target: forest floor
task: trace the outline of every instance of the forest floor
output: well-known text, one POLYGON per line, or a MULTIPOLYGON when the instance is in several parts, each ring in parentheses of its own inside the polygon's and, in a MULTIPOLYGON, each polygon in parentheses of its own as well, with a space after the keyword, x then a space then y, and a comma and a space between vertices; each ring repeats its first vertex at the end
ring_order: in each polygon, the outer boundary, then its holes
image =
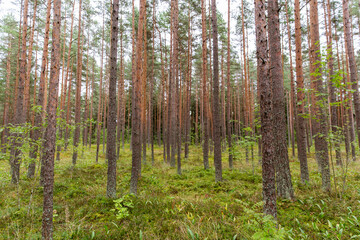
MULTIPOLYGON (((204 171, 202 163, 202 148, 198 146, 191 146, 189 159, 182 159, 182 176, 177 175, 176 170, 163 162, 162 148, 155 147, 155 164, 151 166, 151 155, 148 149, 147 165, 143 167, 138 189, 138 197, 128 195, 131 172, 131 150, 122 150, 117 166, 117 191, 119 199, 116 208, 113 200, 106 198, 106 181, 107 167, 104 153, 100 155, 99 164, 95 163, 95 147, 85 150, 76 167, 72 168, 70 151, 63 153, 60 162, 55 162, 54 208, 54 239, 212 239, 360 239, 360 161, 350 163, 348 167, 345 187, 343 183, 344 168, 334 166, 336 177, 336 192, 334 187, 333 168, 331 169, 332 177, 332 194, 326 194, 321 189, 321 177, 317 170, 313 154, 308 154, 311 181, 307 186, 300 183, 299 161, 291 157, 291 169, 296 198, 294 201, 278 199, 278 227, 270 218, 262 216, 262 186, 261 167, 256 156, 254 162, 246 163, 244 151, 239 148, 235 154, 236 158, 233 171, 228 169, 227 154, 223 153, 223 182, 215 184, 212 158, 210 157, 211 169, 204 171)), ((22 167, 21 181, 18 187, 10 184, 9 164, 7 159, 1 159, 0 164, 0 239, 41 239, 41 229, 43 188, 38 185, 38 179, 26 180, 25 163, 22 167)))

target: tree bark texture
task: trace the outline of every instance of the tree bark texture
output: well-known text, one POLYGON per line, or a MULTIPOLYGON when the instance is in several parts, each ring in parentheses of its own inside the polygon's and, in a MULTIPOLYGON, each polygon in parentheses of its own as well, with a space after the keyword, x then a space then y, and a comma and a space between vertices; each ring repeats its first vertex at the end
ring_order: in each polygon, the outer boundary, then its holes
POLYGON ((60 35, 61 13, 61 0, 54 0, 53 7, 54 17, 53 17, 52 40, 51 67, 49 87, 49 101, 47 111, 48 115, 47 120, 47 125, 44 136, 43 152, 42 157, 44 165, 44 197, 43 206, 42 229, 42 239, 48 240, 49 239, 53 239, 53 196, 54 174, 54 163, 56 144, 56 113, 58 101, 59 76, 60 74, 60 35))
POLYGON ((118 34, 119 29, 118 25, 119 9, 119 0, 114 0, 113 3, 111 19, 111 40, 110 63, 110 71, 109 94, 108 109, 109 112, 107 120, 107 155, 108 161, 107 184, 107 196, 110 198, 116 198, 116 162, 117 158, 116 149, 116 138, 117 104, 116 97, 117 75, 117 56, 118 34))
POLYGON ((284 84, 282 67, 280 34, 279 13, 278 0, 268 0, 268 12, 269 20, 268 21, 269 30, 268 28, 270 55, 270 76, 272 84, 273 116, 274 140, 275 156, 274 163, 276 163, 276 173, 277 193, 279 197, 290 199, 294 198, 294 193, 291 180, 286 135, 286 121, 284 97, 284 84))
POLYGON ((277 218, 276 195, 275 180, 274 149, 273 144, 274 138, 273 134, 272 107, 272 97, 269 62, 267 33, 266 26, 267 26, 266 19, 266 10, 265 1, 261 0, 255 0, 255 12, 256 34, 256 45, 258 77, 260 101, 261 135, 262 133, 262 171, 263 187, 264 209, 264 213, 277 218))

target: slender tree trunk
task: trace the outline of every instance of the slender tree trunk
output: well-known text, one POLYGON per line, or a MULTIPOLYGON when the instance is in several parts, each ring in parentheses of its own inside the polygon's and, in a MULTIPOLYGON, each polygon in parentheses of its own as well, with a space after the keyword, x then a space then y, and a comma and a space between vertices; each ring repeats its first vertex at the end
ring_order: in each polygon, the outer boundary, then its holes
POLYGON ((149 105, 149 113, 148 120, 149 118, 148 130, 148 134, 149 142, 151 145, 151 157, 152 165, 154 165, 154 139, 153 135, 155 122, 153 118, 153 96, 155 77, 154 73, 155 63, 155 27, 156 23, 155 14, 155 0, 153 0, 152 5, 153 3, 152 25, 153 23, 152 30, 152 60, 151 79, 150 84, 149 105))
MULTIPOLYGON (((132 118, 132 166, 130 188, 130 192, 137 195, 137 191, 138 179, 140 174, 141 168, 141 153, 140 124, 140 100, 141 96, 140 87, 141 81, 142 61, 143 39, 144 32, 143 31, 145 11, 146 11, 146 0, 140 0, 140 12, 138 24, 137 46, 136 51, 136 77, 134 74, 133 85, 134 91, 133 89, 132 118)), ((135 64, 135 62, 132 63, 135 64)))
POLYGON ((79 23, 78 30, 77 61, 76 91, 75 100, 75 130, 74 135, 73 150, 72 163, 75 167, 77 161, 78 153, 78 148, 80 136, 81 114, 81 91, 82 69, 82 52, 81 31, 81 18, 82 0, 79 0, 79 23))
MULTIPOLYGON (((164 164, 166 161, 166 146, 165 142, 166 130, 165 112, 166 113, 165 101, 166 85, 165 73, 165 69, 163 57, 162 40, 160 30, 158 30, 159 34, 160 45, 161 65, 161 76, 162 90, 161 95, 160 97, 163 104, 162 111, 162 122, 163 122, 162 126, 163 132, 162 130, 163 142, 163 158, 164 164)), ((159 145, 161 144, 161 134, 160 130, 161 124, 161 119, 159 119, 158 133, 158 137, 159 145)))
MULTIPOLYGON (((338 125, 336 99, 335 88, 336 90, 336 84, 334 76, 334 68, 333 45, 332 41, 333 37, 332 32, 331 15, 331 11, 330 0, 327 0, 327 16, 325 13, 325 19, 328 19, 327 23, 328 28, 326 30, 328 39, 327 54, 328 52, 327 60, 328 58, 329 80, 330 80, 329 84, 329 99, 331 122, 331 130, 336 137, 335 141, 336 161, 337 165, 342 165, 341 158, 339 136, 340 132, 338 130, 338 125)), ((325 6, 325 1, 324 4, 325 6)), ((325 12, 325 7, 324 10, 325 12)))
MULTIPOLYGON (((20 75, 20 60, 21 48, 23 27, 22 23, 23 17, 23 9, 24 11, 23 5, 24 7, 23 1, 25 0, 21 0, 20 8, 20 19, 19 23, 18 42, 18 48, 17 55, 16 60, 17 58, 16 67, 16 74, 15 83, 14 90, 15 88, 15 93, 13 97, 13 109, 14 113, 17 106, 18 91, 18 87, 20 75)), ((13 114, 12 118, 12 122, 14 122, 15 114, 13 114)))
MULTIPOLYGON (((167 163, 171 165, 172 159, 172 154, 171 147, 173 146, 172 135, 173 131, 172 118, 172 98, 174 97, 172 91, 173 93, 172 87, 173 89, 173 81, 172 77, 173 73, 169 68, 168 83, 168 89, 167 110, 167 144, 166 148, 167 154, 167 163)), ((173 34, 172 27, 173 29, 172 12, 172 5, 173 1, 171 1, 171 6, 170 35, 170 43, 169 66, 172 70, 172 64, 173 58, 172 54, 173 40, 173 34)))
POLYGON ((300 162, 301 181, 304 183, 309 182, 309 176, 307 160, 306 147, 305 122, 306 121, 303 117, 305 113, 305 108, 304 110, 305 103, 305 99, 303 71, 301 36, 300 0, 295 0, 295 33, 296 63, 297 97, 297 113, 298 115, 296 123, 297 123, 297 136, 298 158, 300 162))
POLYGON ((228 15, 227 44, 227 128, 227 137, 229 153, 229 160, 228 158, 229 164, 229 168, 232 169, 233 167, 233 157, 232 150, 231 121, 231 96, 230 75, 230 58, 231 60, 230 51, 230 0, 228 0, 228 15))
MULTIPOLYGON (((313 106, 315 105, 314 96, 314 90, 313 92, 312 90, 308 92, 308 110, 310 118, 309 119, 309 137, 308 146, 311 147, 313 142, 314 131, 315 127, 314 111, 313 106)), ((309 11, 306 4, 307 29, 307 34, 308 54, 309 62, 308 66, 309 72, 311 71, 310 68, 310 61, 311 57, 310 48, 311 44, 310 39, 310 28, 309 11)), ((310 89, 314 89, 313 82, 310 78, 310 89)), ((316 154, 316 160, 318 163, 318 158, 316 154)))
POLYGON ((9 132, 8 126, 9 122, 9 114, 10 94, 10 87, 11 67, 11 48, 12 50, 11 38, 9 38, 8 51, 6 70, 7 74, 6 75, 6 80, 5 99, 3 115, 3 125, 4 129, 1 136, 1 149, 2 153, 6 153, 7 149, 7 139, 9 132))
POLYGON ((117 56, 118 34, 119 29, 118 25, 119 7, 119 0, 113 0, 111 20, 111 39, 110 62, 110 70, 109 93, 109 105, 108 109, 109 112, 107 126, 107 155, 108 161, 107 184, 107 197, 112 198, 116 198, 116 163, 117 159, 116 150, 116 134, 117 108, 116 95, 117 73, 117 56))
POLYGON ((48 240, 53 239, 53 196, 54 174, 54 162, 56 143, 56 114, 58 99, 59 78, 60 70, 60 34, 61 12, 61 0, 54 0, 53 11, 54 12, 52 34, 52 43, 51 66, 49 96, 49 102, 47 110, 47 125, 44 136, 43 152, 42 157, 44 165, 44 198, 43 205, 42 228, 42 239, 48 240))
POLYGON ((191 53, 192 48, 191 31, 191 19, 190 10, 190 6, 189 4, 188 15, 189 22, 188 31, 188 60, 188 65, 186 94, 186 98, 185 125, 185 147, 184 152, 185 156, 184 156, 187 160, 189 153, 189 144, 191 144, 189 137, 190 131, 190 126, 191 122, 190 117, 190 109, 191 103, 190 105, 191 97, 191 66, 192 68, 191 63, 192 58, 191 53))
MULTIPOLYGON (((19 79, 17 89, 17 95, 14 97, 17 99, 16 106, 14 110, 14 125, 19 127, 26 123, 26 116, 23 110, 24 92, 24 87, 26 79, 26 46, 27 26, 28 4, 28 0, 25 0, 24 4, 23 25, 22 32, 21 55, 19 71, 20 71, 19 79)), ((10 162, 11 170, 11 183, 15 184, 19 184, 20 171, 21 151, 20 149, 22 145, 21 139, 23 135, 16 133, 13 135, 14 139, 12 143, 10 162)))
POLYGON ((181 101, 180 95, 179 84, 179 48, 179 35, 178 31, 179 25, 179 18, 178 20, 179 15, 178 0, 174 0, 173 3, 173 79, 175 82, 175 90, 173 87, 173 95, 174 97, 172 103, 172 109, 173 107, 172 115, 173 129, 176 131, 173 131, 173 146, 172 150, 174 150, 172 153, 172 158, 175 157, 175 150, 177 150, 177 174, 181 175, 181 125, 180 101, 181 101))
POLYGON ((226 146, 226 117, 225 98, 225 85, 224 66, 224 52, 222 47, 221 54, 221 122, 222 140, 223 144, 222 145, 222 150, 225 150, 226 146))
MULTIPOLYGON (((68 81, 67 104, 66 117, 66 126, 64 139, 65 141, 65 149, 66 151, 68 146, 69 140, 68 142, 69 136, 69 130, 71 115, 70 111, 71 107, 71 98, 72 84, 73 76, 73 72, 72 70, 69 78, 68 81)), ((73 66, 73 58, 70 65, 73 66)))
MULTIPOLYGON (((245 129, 244 133, 246 137, 249 133, 247 129, 249 126, 249 116, 250 114, 248 110, 249 108, 249 87, 247 75, 248 69, 247 70, 246 58, 247 60, 246 54, 245 47, 246 49, 245 36, 245 27, 244 6, 244 0, 242 0, 241 3, 241 13, 242 19, 241 23, 242 39, 242 43, 243 63, 243 68, 244 74, 243 72, 244 86, 244 96, 243 94, 244 100, 244 125, 245 129)), ((248 155, 248 146, 245 146, 246 156, 246 162, 250 161, 249 160, 248 155)), ((240 124, 239 126, 239 134, 240 132, 240 124)), ((239 117, 239 124, 240 122, 240 116, 239 117)), ((240 110, 237 112, 240 114, 240 110)), ((238 106, 240 107, 240 103, 238 106)))
POLYGON ((211 20, 212 24, 213 38, 213 69, 214 73, 213 78, 213 112, 214 126, 213 124, 214 130, 214 155, 215 177, 215 181, 218 182, 222 181, 222 171, 221 148, 221 125, 220 110, 219 87, 219 71, 218 48, 218 34, 217 19, 217 15, 216 0, 212 0, 212 16, 211 20))
POLYGON ((310 31, 311 41, 310 50, 311 60, 310 65, 311 81, 313 82, 314 92, 314 102, 316 103, 313 107, 316 118, 319 121, 313 121, 316 125, 314 126, 316 135, 315 138, 315 147, 316 153, 318 157, 320 168, 322 176, 322 186, 325 191, 329 192, 331 188, 330 177, 330 172, 328 152, 328 146, 326 141, 327 135, 327 130, 325 114, 324 109, 320 106, 321 102, 325 102, 324 97, 318 95, 324 93, 323 85, 321 76, 322 70, 320 64, 321 59, 319 54, 320 50, 319 24, 318 19, 318 4, 317 0, 310 1, 310 31))
POLYGON ((104 14, 103 16, 102 35, 102 41, 101 60, 100 74, 99 93, 98 105, 97 124, 97 143, 96 158, 96 162, 98 162, 100 146, 101 128, 101 115, 102 111, 101 107, 103 102, 102 99, 103 78, 103 64, 104 46, 104 14))
POLYGON ((24 92, 24 101, 23 105, 27 120, 30 120, 30 90, 31 70, 31 66, 33 50, 34 35, 35 29, 36 16, 37 4, 37 0, 34 1, 33 15, 31 31, 30 30, 29 46, 28 59, 27 63, 26 76, 24 92))
MULTIPOLYGON (((108 96, 106 92, 104 90, 103 113, 102 112, 103 122, 102 129, 103 133, 102 144, 102 152, 105 153, 105 148, 106 130, 107 126, 108 108, 108 96)), ((105 76, 105 84, 104 89, 105 89, 109 88, 108 87, 108 76, 105 76)), ((106 159, 108 159, 107 154, 105 155, 106 159)))
MULTIPOLYGON (((88 41, 87 52, 86 71, 86 80, 85 89, 86 87, 85 96, 85 110, 83 114, 83 146, 87 146, 87 142, 88 138, 87 133, 88 135, 88 123, 89 107, 89 103, 88 99, 89 95, 89 53, 90 43, 90 39, 89 30, 88 33, 88 41)), ((84 153, 84 149, 83 147, 82 153, 84 153)))
POLYGON ((208 120, 208 102, 206 82, 207 82, 207 48, 206 41, 207 37, 206 30, 206 5, 205 0, 201 0, 202 18, 202 82, 202 87, 203 91, 202 95, 203 99, 203 130, 202 128, 203 134, 203 158, 204 168, 207 169, 209 168, 209 164, 208 155, 209 151, 208 120))
POLYGON ((147 103, 146 105, 147 97, 147 63, 148 65, 147 56, 147 46, 148 48, 147 39, 147 14, 145 11, 144 20, 144 24, 143 28, 144 34, 144 46, 142 54, 143 54, 143 59, 142 64, 143 64, 141 76, 141 93, 142 91, 141 98, 141 140, 142 144, 143 162, 145 166, 147 164, 146 153, 147 147, 146 149, 147 139, 147 126, 146 117, 147 103))
MULTIPOLYGON (((124 76, 123 69, 123 31, 124 30, 120 29, 121 33, 120 34, 120 74, 118 86, 118 111, 117 115, 118 119, 117 124, 117 158, 119 158, 121 141, 121 137, 124 134, 122 129, 124 124, 123 120, 124 116, 123 117, 124 99, 124 81, 123 74, 124 76)), ((121 21, 120 25, 122 29, 122 19, 121 17, 121 21)))
POLYGON ((347 53, 349 64, 350 74, 350 78, 352 85, 354 103, 356 122, 356 131, 358 135, 359 147, 360 145, 360 110, 360 102, 358 86, 358 81, 356 61, 355 59, 353 42, 351 32, 351 23, 349 9, 349 0, 343 0, 343 17, 345 37, 347 53))
MULTIPOLYGON (((343 67, 344 71, 346 74, 346 79, 345 77, 345 73, 343 76, 344 80, 344 84, 347 85, 347 99, 348 101, 346 107, 347 108, 348 124, 350 136, 350 142, 352 154, 352 158, 354 162, 356 160, 355 143, 355 131, 353 113, 353 103, 351 95, 351 82, 350 78, 349 61, 348 57, 346 57, 346 53, 343 49, 342 52, 343 52, 342 56, 343 62, 343 67), (344 52, 345 52, 345 56, 344 57, 344 52)), ((347 44, 345 40, 345 48, 347 52, 347 44)))
POLYGON ((95 61, 93 62, 92 73, 93 73, 92 76, 91 93, 91 99, 90 110, 90 114, 89 121, 90 119, 89 134, 88 132, 89 138, 89 149, 91 149, 92 141, 92 135, 93 129, 92 131, 93 115, 93 110, 94 94, 94 90, 95 72, 95 61))
MULTIPOLYGON (((70 61, 71 49, 73 33, 73 28, 75 4, 75 0, 74 0, 73 5, 71 17, 71 27, 70 40, 68 50, 67 64, 66 71, 65 80, 64 77, 65 67, 65 62, 66 42, 66 12, 65 12, 64 33, 63 57, 62 64, 63 67, 62 72, 62 88, 60 108, 61 112, 61 119, 65 119, 65 105, 67 89, 67 84, 69 76, 69 71, 70 65, 69 67, 70 61)), ((56 157, 57 161, 60 161, 61 144, 60 143, 57 147, 57 155, 56 157)), ((63 136, 65 131, 66 131, 64 126, 61 126, 60 131, 60 140, 63 136)))
POLYGON ((285 0, 286 8, 286 17, 287 23, 288 41, 289 49, 290 69, 290 77, 291 83, 290 81, 291 89, 291 110, 290 115, 292 122, 291 126, 290 126, 292 134, 291 136, 292 154, 293 158, 295 155, 295 138, 294 125, 298 122, 297 118, 296 107, 297 106, 295 97, 295 91, 294 74, 293 70, 292 53, 292 52, 291 31, 289 17, 288 10, 289 12, 288 4, 287 0, 286 2, 285 0))

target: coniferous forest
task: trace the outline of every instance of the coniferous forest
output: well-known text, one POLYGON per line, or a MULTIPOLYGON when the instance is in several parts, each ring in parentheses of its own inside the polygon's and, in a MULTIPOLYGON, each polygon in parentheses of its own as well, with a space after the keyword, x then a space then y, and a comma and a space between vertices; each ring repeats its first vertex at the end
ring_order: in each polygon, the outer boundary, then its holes
POLYGON ((360 239, 360 98, 359 93, 360 67, 360 1, 356 0, 217 0, 10 0, 0 2, 0 239, 224 239, 360 239))

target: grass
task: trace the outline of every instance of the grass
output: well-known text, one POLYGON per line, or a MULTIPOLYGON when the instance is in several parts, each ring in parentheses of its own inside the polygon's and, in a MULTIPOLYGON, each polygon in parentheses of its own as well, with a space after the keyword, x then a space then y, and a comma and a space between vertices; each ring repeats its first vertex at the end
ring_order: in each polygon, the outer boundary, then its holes
MULTIPOLYGON (((237 149, 234 170, 228 170, 227 153, 223 153, 223 182, 215 184, 213 164, 210 157, 211 169, 204 170, 202 164, 202 151, 200 146, 191 146, 189 159, 182 159, 183 172, 182 176, 176 175, 176 170, 163 163, 161 147, 155 147, 155 165, 143 166, 137 197, 128 196, 131 165, 131 153, 127 144, 126 150, 122 150, 117 166, 117 192, 120 199, 126 196, 132 203, 133 207, 122 206, 129 214, 118 218, 119 210, 111 211, 116 208, 113 200, 106 198, 106 181, 107 167, 104 154, 100 155, 99 163, 95 164, 95 147, 84 152, 75 168, 71 168, 71 151, 62 153, 60 162, 55 162, 54 211, 54 239, 237 239, 360 239, 360 168, 358 162, 352 163, 349 167, 346 185, 342 195, 342 168, 335 166, 338 193, 335 193, 333 180, 331 195, 321 191, 321 178, 312 154, 308 154, 311 182, 307 185, 301 185, 299 177, 299 164, 296 159, 292 159, 290 164, 296 200, 292 201, 278 199, 278 226, 269 218, 262 216, 262 187, 261 168, 255 159, 255 169, 253 173, 252 163, 245 163, 245 154, 241 149, 237 149)), ((22 178, 18 187, 10 184, 9 164, 7 158, 0 161, 0 239, 41 239, 42 200, 43 194, 42 188, 38 186, 38 179, 28 180, 25 176, 25 163, 22 167, 22 178)), ((151 163, 150 152, 146 160, 151 163)))

